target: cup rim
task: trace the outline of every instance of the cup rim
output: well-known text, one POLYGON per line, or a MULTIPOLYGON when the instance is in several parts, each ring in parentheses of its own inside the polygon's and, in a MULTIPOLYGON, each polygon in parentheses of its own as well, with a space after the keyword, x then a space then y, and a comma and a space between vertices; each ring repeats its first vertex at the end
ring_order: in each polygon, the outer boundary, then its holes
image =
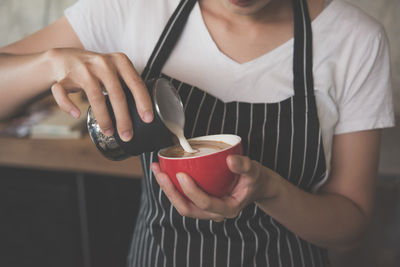
POLYGON ((230 146, 229 147, 219 151, 212 153, 204 155, 195 156, 187 157, 179 157, 181 158, 173 157, 169 157, 161 155, 161 152, 173 146, 171 146, 162 149, 158 151, 157 155, 161 158, 171 160, 184 160, 198 158, 206 157, 218 154, 230 149, 240 144, 241 142, 241 137, 237 135, 231 134, 218 134, 214 135, 209 135, 191 138, 187 140, 190 141, 202 140, 217 141, 221 141, 229 144, 230 146))

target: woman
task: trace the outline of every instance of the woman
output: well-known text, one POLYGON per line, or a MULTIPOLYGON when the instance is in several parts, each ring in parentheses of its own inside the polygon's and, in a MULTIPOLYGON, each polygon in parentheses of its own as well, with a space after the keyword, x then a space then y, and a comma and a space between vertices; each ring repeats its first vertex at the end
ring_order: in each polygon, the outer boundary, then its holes
POLYGON ((60 108, 77 118, 81 113, 66 95, 80 88, 86 92, 103 132, 111 136, 114 132, 101 89, 102 84, 108 92, 116 117, 118 134, 126 141, 134 136, 119 78, 123 79, 131 89, 143 121, 151 122, 153 118, 149 97, 142 81, 161 75, 173 81, 185 105, 186 118, 185 137, 219 133, 235 133, 242 137, 245 156, 231 156, 226 159, 229 168, 240 175, 239 182, 229 195, 221 199, 211 197, 198 188, 188 175, 182 173, 177 177, 189 201, 180 195, 165 173, 161 172, 154 152, 142 155, 144 174, 141 206, 128 259, 128 266, 329 266, 326 249, 349 249, 360 243, 371 218, 379 148, 380 128, 393 126, 388 48, 384 32, 378 24, 357 9, 341 1, 329 2, 321 0, 181 0, 130 0, 106 1, 82 0, 65 12, 66 16, 41 31, 1 50, 1 90, 8 95, 1 100, 1 115, 6 116, 31 97, 50 88, 60 108))

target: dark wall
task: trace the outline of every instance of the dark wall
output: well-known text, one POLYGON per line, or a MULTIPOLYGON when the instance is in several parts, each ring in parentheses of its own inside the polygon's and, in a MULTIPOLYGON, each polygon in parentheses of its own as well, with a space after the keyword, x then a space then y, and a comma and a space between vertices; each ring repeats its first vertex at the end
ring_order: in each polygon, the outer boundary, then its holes
POLYGON ((104 176, 23 169, 0 167, 0 266, 15 267, 55 267, 88 266, 87 262, 96 267, 109 266, 125 266, 126 256, 135 222, 140 196, 140 180, 104 176))

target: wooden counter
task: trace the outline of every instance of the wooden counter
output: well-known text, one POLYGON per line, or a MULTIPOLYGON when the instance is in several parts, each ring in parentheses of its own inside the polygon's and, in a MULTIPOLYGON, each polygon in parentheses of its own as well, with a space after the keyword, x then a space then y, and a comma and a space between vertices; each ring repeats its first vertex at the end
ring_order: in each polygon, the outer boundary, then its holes
POLYGON ((5 166, 24 167, 65 171, 92 173, 120 176, 130 178, 142 178, 142 171, 139 157, 134 157, 121 161, 112 161, 103 157, 91 141, 87 133, 84 138, 76 140, 49 140, 10 138, 0 137, 0 166, 5 166))

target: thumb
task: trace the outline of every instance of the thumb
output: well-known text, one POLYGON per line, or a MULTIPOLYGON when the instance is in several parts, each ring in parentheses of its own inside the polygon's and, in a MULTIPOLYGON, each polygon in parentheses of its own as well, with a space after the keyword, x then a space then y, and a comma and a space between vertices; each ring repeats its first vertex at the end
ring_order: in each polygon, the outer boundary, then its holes
POLYGON ((237 155, 229 155, 227 158, 227 163, 228 167, 231 171, 235 173, 242 174, 250 176, 255 176, 257 171, 257 167, 254 161, 253 161, 249 158, 245 156, 237 155))

